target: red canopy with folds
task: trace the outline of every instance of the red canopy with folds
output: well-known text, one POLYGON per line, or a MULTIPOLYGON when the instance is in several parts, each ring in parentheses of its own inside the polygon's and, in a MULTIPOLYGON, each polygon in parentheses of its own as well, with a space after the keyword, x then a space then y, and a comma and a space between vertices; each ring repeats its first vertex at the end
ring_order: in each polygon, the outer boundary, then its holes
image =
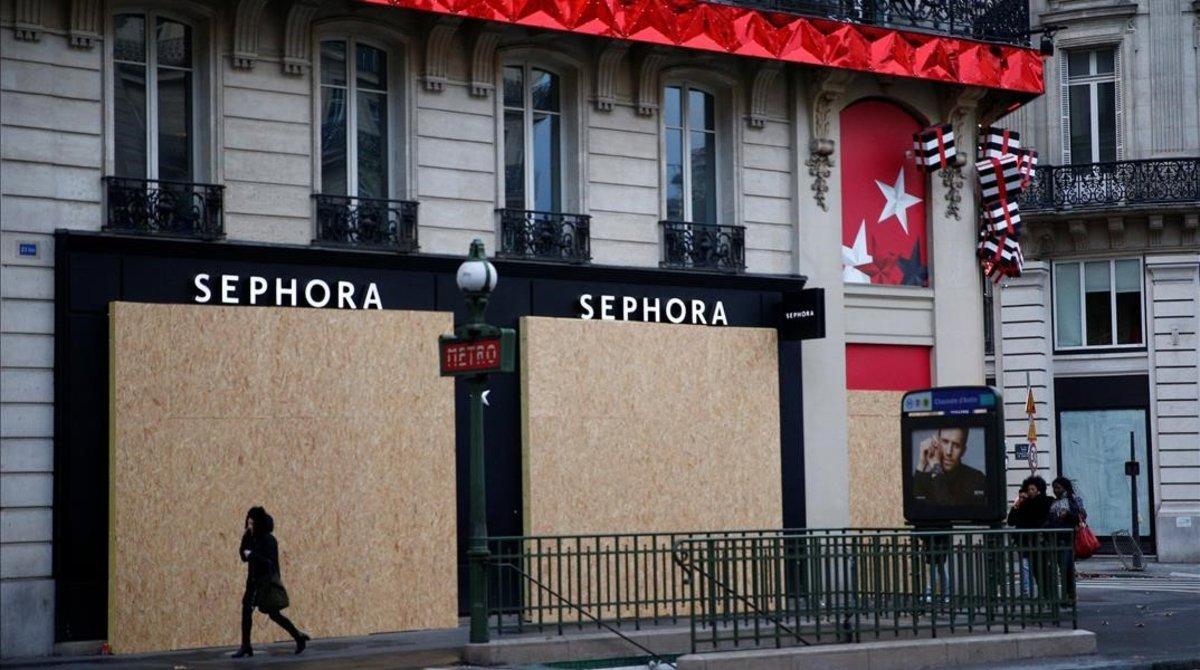
POLYGON ((372 3, 567 32, 846 69, 1034 94, 1044 93, 1043 62, 1038 50, 1019 46, 985 43, 961 38, 834 21, 691 0, 365 0, 372 3))

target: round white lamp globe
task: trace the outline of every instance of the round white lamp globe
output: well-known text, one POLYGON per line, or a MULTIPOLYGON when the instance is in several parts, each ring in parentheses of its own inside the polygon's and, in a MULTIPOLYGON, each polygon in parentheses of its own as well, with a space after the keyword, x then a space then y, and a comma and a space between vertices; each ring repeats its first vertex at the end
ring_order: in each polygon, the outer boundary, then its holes
POLYGON ((456 276, 456 282, 459 289, 469 293, 489 293, 494 290, 498 282, 498 274, 494 266, 486 260, 469 260, 459 266, 456 276))

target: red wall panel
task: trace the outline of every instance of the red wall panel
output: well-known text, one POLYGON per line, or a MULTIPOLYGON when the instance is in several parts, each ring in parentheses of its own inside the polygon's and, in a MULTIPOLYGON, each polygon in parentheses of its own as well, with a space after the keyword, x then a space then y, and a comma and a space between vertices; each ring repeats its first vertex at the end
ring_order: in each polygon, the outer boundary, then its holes
POLYGON ((903 391, 931 387, 931 348, 923 346, 860 344, 846 344, 847 390, 872 390, 903 391))

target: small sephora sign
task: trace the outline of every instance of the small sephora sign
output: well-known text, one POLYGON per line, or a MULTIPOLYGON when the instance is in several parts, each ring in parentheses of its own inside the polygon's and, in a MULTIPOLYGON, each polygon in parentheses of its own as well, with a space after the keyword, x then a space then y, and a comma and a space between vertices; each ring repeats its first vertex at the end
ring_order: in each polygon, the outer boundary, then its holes
POLYGON ((780 309, 779 322, 779 332, 782 340, 793 340, 821 339, 825 337, 824 289, 811 288, 784 294, 780 309))

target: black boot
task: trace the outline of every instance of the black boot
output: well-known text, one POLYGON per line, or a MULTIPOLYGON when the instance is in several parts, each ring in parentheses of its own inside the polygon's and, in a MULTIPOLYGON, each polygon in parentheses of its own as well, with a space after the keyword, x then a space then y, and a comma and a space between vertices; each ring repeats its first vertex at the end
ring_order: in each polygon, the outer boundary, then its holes
POLYGON ((240 648, 230 657, 234 658, 253 657, 253 650, 249 647, 244 646, 240 648))
POLYGON ((295 654, 299 655, 304 651, 307 645, 307 642, 311 639, 309 635, 305 633, 300 633, 296 638, 296 649, 295 654))

